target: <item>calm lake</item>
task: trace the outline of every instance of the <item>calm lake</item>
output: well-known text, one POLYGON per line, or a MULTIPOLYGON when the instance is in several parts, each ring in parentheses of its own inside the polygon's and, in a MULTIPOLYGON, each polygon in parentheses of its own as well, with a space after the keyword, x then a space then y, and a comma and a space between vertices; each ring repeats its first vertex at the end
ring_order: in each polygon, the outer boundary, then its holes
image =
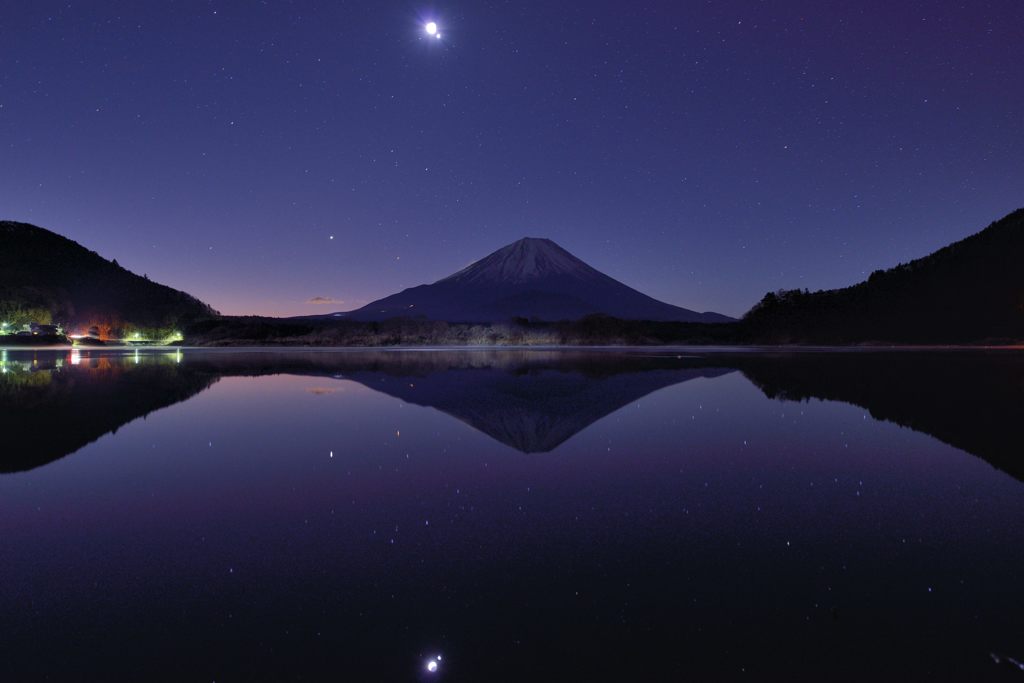
POLYGON ((1024 352, 776 353, 692 350, 185 351, 0 351, 0 680, 364 681, 1023 680, 1024 600, 1024 352))

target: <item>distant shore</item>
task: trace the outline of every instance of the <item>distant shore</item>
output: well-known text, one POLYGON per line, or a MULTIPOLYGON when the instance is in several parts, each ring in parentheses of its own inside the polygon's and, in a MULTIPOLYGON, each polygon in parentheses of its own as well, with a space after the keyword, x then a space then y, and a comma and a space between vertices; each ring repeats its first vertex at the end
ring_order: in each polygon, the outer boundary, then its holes
POLYGON ((921 335, 897 339, 851 338, 833 334, 798 336, 785 335, 742 321, 731 323, 696 323, 626 320, 597 315, 571 321, 552 322, 517 319, 505 322, 457 323, 419 319, 398 318, 379 322, 309 318, 220 317, 204 319, 184 327, 180 342, 134 340, 70 339, 64 336, 10 335, 0 338, 0 349, 97 350, 162 350, 182 348, 370 349, 519 349, 642 348, 766 350, 861 350, 1022 349, 1024 342, 1016 339, 991 337, 978 339, 932 338, 921 335))
POLYGON ((797 344, 775 345, 756 344, 740 345, 682 344, 646 345, 624 344, 553 345, 532 344, 526 345, 498 344, 465 345, 391 345, 387 346, 265 345, 199 346, 187 345, 157 346, 128 346, 124 345, 94 346, 55 345, 7 346, 0 344, 0 351, 30 352, 35 351, 68 352, 158 352, 162 353, 182 351, 223 353, 246 352, 356 352, 379 351, 402 352, 467 351, 584 351, 604 352, 629 351, 667 353, 837 353, 979 351, 1024 351, 1024 344, 1008 345, 959 344, 955 345, 868 344, 834 345, 803 345, 797 344))
POLYGON ((982 336, 976 338, 951 334, 855 335, 826 330, 802 334, 787 333, 755 322, 706 323, 628 320, 601 315, 591 315, 578 320, 558 321, 541 321, 518 318, 501 322, 447 322, 416 318, 398 318, 382 321, 364 321, 310 318, 219 317, 198 322, 184 329, 184 344, 191 346, 215 347, 219 346, 384 347, 427 347, 506 346, 511 347, 682 346, 779 347, 802 346, 842 347, 953 347, 1016 347, 1023 341, 1014 337, 982 336))

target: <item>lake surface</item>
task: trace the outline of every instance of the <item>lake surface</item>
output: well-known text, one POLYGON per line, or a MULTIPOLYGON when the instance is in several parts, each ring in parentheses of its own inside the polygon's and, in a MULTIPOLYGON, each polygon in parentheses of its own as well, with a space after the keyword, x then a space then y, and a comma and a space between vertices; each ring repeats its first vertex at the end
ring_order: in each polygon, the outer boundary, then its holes
POLYGON ((678 350, 524 351, 185 351, 174 352, 0 352, 0 680, 364 681, 1023 680, 1024 596, 1024 354, 1019 352, 777 353, 678 350))

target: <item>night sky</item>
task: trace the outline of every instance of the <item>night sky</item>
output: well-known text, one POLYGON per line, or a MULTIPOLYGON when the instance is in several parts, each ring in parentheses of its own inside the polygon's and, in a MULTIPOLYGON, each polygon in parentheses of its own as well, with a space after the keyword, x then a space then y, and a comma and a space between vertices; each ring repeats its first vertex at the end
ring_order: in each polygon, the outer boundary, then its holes
POLYGON ((347 310, 405 287, 436 280, 522 236, 550 237, 591 265, 657 298, 693 309, 740 315, 770 289, 841 287, 974 232, 1024 203, 1024 1, 824 2, 387 2, 185 1, 63 2, 0 0, 0 216, 53 229, 150 278, 193 293, 223 312, 292 315, 347 310), (438 22, 441 40, 423 31, 427 21, 438 22))

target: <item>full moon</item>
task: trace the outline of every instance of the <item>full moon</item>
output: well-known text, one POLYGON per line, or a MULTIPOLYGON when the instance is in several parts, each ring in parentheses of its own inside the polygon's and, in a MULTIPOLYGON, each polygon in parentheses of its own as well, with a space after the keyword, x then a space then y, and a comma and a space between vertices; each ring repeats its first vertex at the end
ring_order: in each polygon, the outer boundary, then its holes
POLYGON ((437 30, 438 28, 436 22, 431 21, 425 24, 425 30, 427 34, 432 36, 437 34, 437 30))

